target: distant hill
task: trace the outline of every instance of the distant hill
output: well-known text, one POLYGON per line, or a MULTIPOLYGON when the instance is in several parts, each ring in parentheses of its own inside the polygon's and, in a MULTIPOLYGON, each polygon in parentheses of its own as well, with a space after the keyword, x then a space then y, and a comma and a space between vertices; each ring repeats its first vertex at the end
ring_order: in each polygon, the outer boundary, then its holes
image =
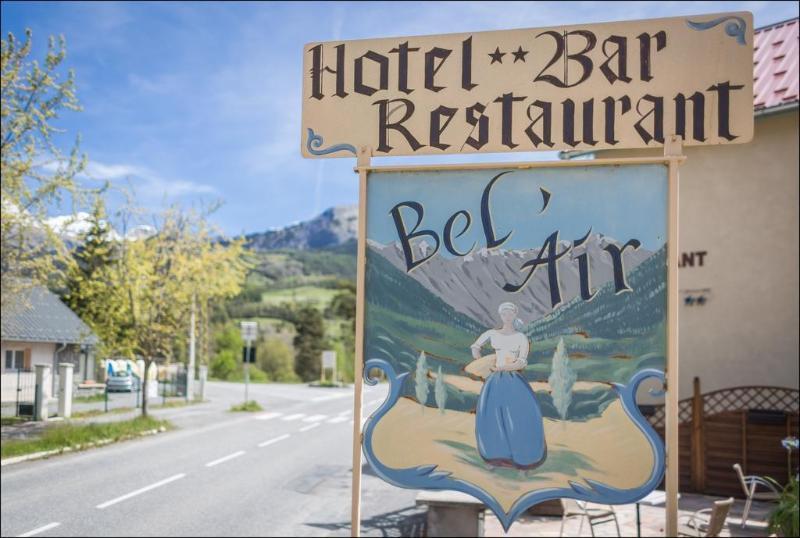
POLYGON ((343 246, 357 238, 358 222, 358 209, 357 205, 331 207, 313 219, 295 224, 282 228, 246 235, 246 246, 255 251, 333 249, 343 246))

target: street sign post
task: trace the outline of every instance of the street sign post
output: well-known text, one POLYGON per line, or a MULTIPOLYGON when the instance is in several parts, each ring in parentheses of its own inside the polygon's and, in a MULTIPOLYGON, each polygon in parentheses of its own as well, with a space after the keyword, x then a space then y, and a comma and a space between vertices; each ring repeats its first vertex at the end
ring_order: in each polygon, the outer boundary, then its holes
POLYGON ((246 406, 248 401, 249 379, 249 366, 250 362, 254 362, 254 352, 251 358, 251 347, 257 336, 258 327, 257 322, 242 321, 240 325, 241 329, 241 336, 245 343, 244 355, 243 356, 245 379, 245 398, 244 402, 246 406))
POLYGON ((713 145, 749 142, 753 134, 753 17, 747 12, 558 27, 307 44, 304 51, 301 151, 305 158, 357 157, 359 205, 351 534, 360 534, 361 450, 382 478, 404 487, 464 490, 491 507, 507 530, 516 517, 538 501, 561 497, 606 503, 633 502, 655 488, 666 468, 666 535, 677 534, 678 450, 678 165, 684 162, 683 145, 713 145), (664 156, 583 161, 424 166, 371 166, 373 156, 556 150, 655 148, 663 148, 664 156), (665 445, 637 409, 635 388, 646 379, 660 379, 666 396, 665 445), (382 369, 392 384, 390 400, 360 430, 363 382, 373 368, 382 369), (549 236, 528 221, 537 218, 552 225, 549 236), (414 442, 400 448, 390 440, 411 436, 414 442), (416 403, 421 412, 402 413, 416 403), (574 281, 560 289, 567 273, 574 281))
POLYGON ((321 357, 321 382, 324 382, 325 378, 325 369, 332 369, 332 381, 336 383, 336 351, 331 350, 327 350, 322 352, 321 357))

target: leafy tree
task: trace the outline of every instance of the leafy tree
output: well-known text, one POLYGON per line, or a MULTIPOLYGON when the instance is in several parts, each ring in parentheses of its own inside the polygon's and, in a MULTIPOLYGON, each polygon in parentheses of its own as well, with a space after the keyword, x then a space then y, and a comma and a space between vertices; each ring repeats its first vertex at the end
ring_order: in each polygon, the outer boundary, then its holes
POLYGON ((290 382, 298 380, 294 370, 294 357, 292 349, 280 338, 272 337, 263 339, 259 342, 258 347, 257 361, 259 368, 265 372, 271 380, 281 382, 290 382))
POLYGON ((241 359, 229 349, 225 349, 218 352, 211 362, 210 369, 212 377, 217 379, 228 380, 236 370, 241 359))
POLYGON ((294 321, 296 329, 296 335, 294 339, 294 347, 296 352, 295 361, 295 373, 304 381, 318 379, 320 375, 321 361, 321 352, 323 351, 325 334, 323 317, 316 308, 309 306, 304 306, 297 310, 294 321))
POLYGON ((551 372, 548 381, 551 388, 553 402, 562 420, 566 420, 572 399, 572 388, 577 379, 577 373, 570 367, 570 360, 566 352, 563 338, 560 338, 553 356, 551 372))
MULTIPOLYGON (((135 355, 141 357, 145 363, 143 390, 147 395, 148 372, 155 360, 172 359, 175 340, 184 340, 187 336, 187 328, 193 295, 206 300, 229 297, 238 293, 248 268, 242 257, 243 242, 239 240, 222 243, 211 240, 204 214, 180 211, 177 207, 170 207, 155 219, 155 233, 149 238, 122 242, 112 285, 122 299, 124 313, 130 321, 131 327, 124 337, 135 355)), ((147 398, 143 398, 142 414, 147 415, 147 398)))
POLYGON ((328 317, 334 317, 346 320, 354 320, 356 309, 356 298, 355 294, 349 291, 345 291, 334 296, 327 310, 328 317))
POLYGON ((333 343, 332 348, 336 352, 337 368, 337 373, 341 381, 346 382, 354 382, 354 333, 347 330, 353 325, 348 322, 341 322, 341 334, 339 339, 333 343))
POLYGON ((99 352, 101 356, 132 356, 127 333, 130 329, 130 321, 125 317, 124 300, 113 287, 116 245, 112 237, 102 198, 97 197, 89 221, 89 229, 79 237, 80 246, 76 248, 71 259, 67 260, 65 301, 91 328, 100 339, 99 352))
POLYGON ((338 319, 340 336, 333 346, 337 352, 337 370, 344 381, 352 381, 354 376, 355 332, 356 299, 354 287, 347 281, 338 281, 339 287, 344 290, 333 297, 326 311, 326 317, 338 319))
POLYGON ((85 157, 79 154, 77 139, 67 156, 63 155, 54 139, 58 131, 53 122, 65 111, 80 109, 74 90, 74 74, 70 70, 66 76, 61 72, 66 53, 64 38, 50 38, 47 52, 42 63, 31 59, 31 32, 27 29, 24 41, 20 43, 11 32, 2 42, 0 137, 0 189, 2 193, 0 228, 0 293, 3 305, 16 303, 22 288, 34 284, 45 284, 59 266, 53 264, 54 254, 65 255, 65 248, 58 236, 44 223, 48 208, 60 203, 66 196, 74 205, 81 199, 81 190, 74 179, 85 168, 85 157))

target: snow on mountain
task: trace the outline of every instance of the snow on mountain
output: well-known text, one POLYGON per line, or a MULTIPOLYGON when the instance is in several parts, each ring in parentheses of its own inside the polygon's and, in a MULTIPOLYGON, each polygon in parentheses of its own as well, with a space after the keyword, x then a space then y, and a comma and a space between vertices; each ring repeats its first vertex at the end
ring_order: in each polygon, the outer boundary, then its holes
MULTIPOLYGON (((49 227, 65 241, 78 242, 91 228, 91 215, 86 212, 79 212, 74 215, 68 215, 56 216, 45 219, 45 224, 49 227)), ((150 225, 143 224, 134 226, 124 235, 124 239, 133 241, 150 237, 157 233, 156 229, 150 225)), ((103 225, 110 227, 109 234, 110 239, 114 241, 119 241, 123 239, 123 235, 118 232, 108 223, 103 220, 103 225)))

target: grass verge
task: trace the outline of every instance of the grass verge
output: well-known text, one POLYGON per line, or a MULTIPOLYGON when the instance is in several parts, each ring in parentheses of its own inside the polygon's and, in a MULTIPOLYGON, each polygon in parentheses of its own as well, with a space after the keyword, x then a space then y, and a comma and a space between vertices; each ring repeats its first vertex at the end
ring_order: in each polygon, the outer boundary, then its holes
POLYGON ((73 402, 80 403, 101 402, 105 400, 105 393, 101 392, 92 395, 86 396, 78 396, 73 399, 73 402))
POLYGON ((24 439, 3 441, 0 445, 0 457, 4 459, 38 452, 69 449, 74 450, 80 450, 88 448, 99 442, 116 442, 137 437, 142 433, 163 428, 170 429, 171 425, 168 421, 158 420, 151 417, 138 417, 131 420, 107 423, 95 423, 82 425, 74 424, 62 424, 51 427, 45 430, 41 437, 34 439, 24 439))
POLYGON ((79 419, 93 417, 102 415, 107 414, 115 414, 126 413, 134 410, 134 408, 130 407, 111 408, 107 413, 100 409, 94 409, 83 411, 75 412, 71 414, 71 418, 75 419, 79 419))
POLYGON ((264 409, 255 401, 251 400, 245 403, 231 406, 230 411, 233 412, 254 412, 261 411, 264 409))
POLYGON ((176 408, 184 407, 190 405, 200 404, 202 403, 206 403, 210 400, 203 400, 195 399, 188 401, 184 400, 180 400, 168 401, 164 403, 156 405, 149 405, 148 407, 151 409, 176 408))

